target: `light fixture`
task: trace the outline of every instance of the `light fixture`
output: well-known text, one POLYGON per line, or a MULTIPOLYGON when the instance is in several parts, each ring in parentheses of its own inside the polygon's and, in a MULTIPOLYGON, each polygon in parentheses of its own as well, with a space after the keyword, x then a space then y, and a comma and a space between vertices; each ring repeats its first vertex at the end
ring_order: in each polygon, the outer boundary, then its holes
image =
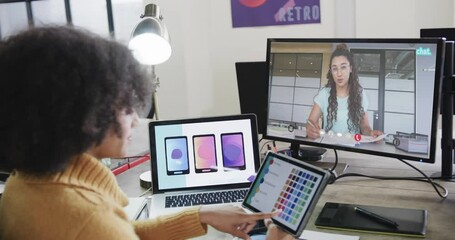
POLYGON ((132 32, 128 47, 132 52, 134 57, 142 64, 150 66, 152 82, 155 86, 155 90, 152 94, 152 100, 153 104, 147 118, 154 118, 159 121, 156 90, 159 86, 159 80, 155 73, 155 65, 160 64, 166 61, 170 58, 172 52, 169 34, 165 25, 162 21, 163 19, 158 6, 154 4, 146 4, 144 14, 140 16, 141 19, 132 32))
POLYGON ((143 64, 150 65, 156 65, 164 62, 170 58, 172 52, 169 34, 165 25, 162 21, 163 17, 160 15, 160 11, 158 6, 154 4, 148 4, 145 8, 145 13, 141 17, 141 21, 137 24, 132 33, 128 46, 138 61, 143 64))

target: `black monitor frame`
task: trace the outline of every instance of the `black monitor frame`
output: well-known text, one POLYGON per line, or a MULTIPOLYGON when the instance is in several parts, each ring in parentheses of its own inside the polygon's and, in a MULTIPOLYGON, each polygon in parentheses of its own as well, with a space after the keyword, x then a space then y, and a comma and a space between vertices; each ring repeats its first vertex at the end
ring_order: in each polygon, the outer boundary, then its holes
POLYGON ((451 179, 455 178, 453 171, 455 162, 454 161, 454 143, 452 131, 453 129, 453 114, 455 114, 454 94, 455 90, 455 84, 452 83, 455 81, 454 73, 455 63, 454 59, 455 57, 455 48, 454 44, 455 38, 455 28, 425 28, 420 30, 420 38, 437 37, 443 37, 447 40, 446 45, 444 68, 444 75, 442 84, 441 103, 442 124, 441 151, 441 158, 442 156, 441 165, 442 170, 441 173, 441 178, 446 179, 451 179))
POLYGON ((267 110, 267 105, 268 77, 266 73, 268 66, 265 61, 251 61, 249 62, 237 62, 235 63, 240 109, 242 114, 252 113, 257 116, 257 125, 259 134, 264 134, 266 128, 267 110))
POLYGON ((454 158, 454 150, 453 127, 453 117, 455 104, 454 103, 454 93, 453 89, 455 85, 452 81, 455 81, 454 68, 453 69, 455 50, 455 45, 454 41, 450 41, 445 44, 446 49, 445 62, 444 67, 443 88, 441 92, 441 99, 444 104, 441 104, 441 114, 442 112, 441 129, 442 133, 441 138, 441 178, 446 179, 451 179, 455 178, 453 170, 454 158))
MULTIPOLYGON (((264 138, 274 140, 291 143, 294 146, 302 144, 312 146, 322 147, 354 152, 409 160, 430 163, 435 163, 436 153, 437 129, 439 110, 439 98, 441 90, 441 82, 443 67, 445 43, 444 38, 432 39, 338 39, 334 38, 330 39, 319 39, 277 38, 272 38, 267 40, 267 52, 266 59, 267 63, 272 64, 271 53, 271 47, 272 43, 283 42, 300 43, 298 42, 309 43, 391 43, 404 44, 408 43, 415 44, 424 43, 437 44, 435 72, 435 78, 433 94, 433 102, 431 122, 431 135, 428 140, 430 144, 428 157, 424 158, 404 154, 400 154, 348 147, 341 145, 336 145, 307 141, 304 139, 294 139, 279 137, 269 134, 266 130, 264 138)), ((271 72, 269 67, 268 74, 267 72, 270 86, 271 76, 271 72)), ((269 85, 268 99, 270 98, 270 87, 269 85)), ((267 120, 269 117, 270 109, 268 109, 267 120)))

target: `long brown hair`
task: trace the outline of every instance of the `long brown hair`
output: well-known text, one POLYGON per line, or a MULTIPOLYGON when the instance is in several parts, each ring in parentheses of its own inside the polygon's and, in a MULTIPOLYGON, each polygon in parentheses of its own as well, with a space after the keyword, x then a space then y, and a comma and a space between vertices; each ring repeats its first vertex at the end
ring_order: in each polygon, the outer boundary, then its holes
POLYGON ((347 123, 349 132, 355 132, 360 131, 360 127, 362 116, 364 112, 362 105, 362 93, 363 89, 360 85, 356 67, 354 61, 353 54, 349 50, 346 44, 339 44, 334 51, 331 56, 329 66, 329 70, 327 76, 328 81, 326 87, 330 88, 329 104, 327 108, 328 115, 327 118, 327 123, 325 129, 326 131, 330 130, 333 126, 333 121, 337 121, 337 112, 338 108, 336 88, 336 84, 331 73, 330 69, 333 58, 340 56, 346 57, 350 64, 352 71, 350 74, 348 84, 349 84, 348 113, 348 118, 347 123))

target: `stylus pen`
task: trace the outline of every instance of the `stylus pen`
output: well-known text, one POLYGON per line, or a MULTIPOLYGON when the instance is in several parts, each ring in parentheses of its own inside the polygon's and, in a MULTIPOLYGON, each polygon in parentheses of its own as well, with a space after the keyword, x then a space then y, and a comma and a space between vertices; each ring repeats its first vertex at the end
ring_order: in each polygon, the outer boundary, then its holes
POLYGON ((307 122, 311 127, 316 128, 312 122, 308 119, 307 122))
POLYGON ((311 120, 307 119, 307 124, 308 122, 310 126, 315 129, 318 130, 319 128, 314 125, 316 124, 313 124, 313 122, 311 120))
POLYGON ((359 213, 371 218, 372 219, 377 221, 378 222, 392 226, 396 228, 399 226, 395 221, 388 219, 377 214, 369 211, 365 209, 358 207, 354 207, 354 210, 359 213))

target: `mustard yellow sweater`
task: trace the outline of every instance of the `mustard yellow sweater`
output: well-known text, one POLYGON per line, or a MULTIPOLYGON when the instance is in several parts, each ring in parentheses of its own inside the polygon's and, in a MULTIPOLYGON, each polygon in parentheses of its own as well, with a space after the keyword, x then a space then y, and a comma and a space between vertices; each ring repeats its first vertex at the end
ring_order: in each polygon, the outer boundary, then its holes
POLYGON ((96 159, 86 154, 74 159, 65 171, 55 175, 44 177, 35 177, 19 172, 13 173, 6 182, 5 189, 0 204, 0 239, 37 239, 64 239, 68 240, 77 239, 83 240, 96 239, 122 239, 183 239, 206 234, 207 226, 199 221, 198 207, 175 215, 165 216, 154 219, 133 222, 129 221, 123 207, 127 205, 128 199, 118 186, 114 174, 96 159))

